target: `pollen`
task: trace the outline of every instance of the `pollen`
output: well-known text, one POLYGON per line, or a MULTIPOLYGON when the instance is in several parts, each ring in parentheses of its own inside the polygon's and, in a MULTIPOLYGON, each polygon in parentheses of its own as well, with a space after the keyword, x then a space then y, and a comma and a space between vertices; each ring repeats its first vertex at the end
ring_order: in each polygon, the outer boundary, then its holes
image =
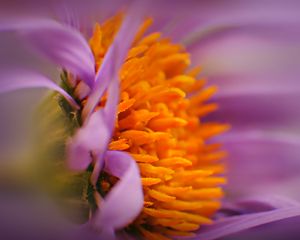
MULTIPOLYGON (((228 125, 215 122, 205 122, 203 118, 218 108, 217 104, 211 101, 211 97, 217 92, 217 86, 207 86, 205 78, 197 78, 201 72, 201 67, 191 68, 190 55, 182 45, 173 43, 158 32, 148 33, 152 19, 147 19, 140 27, 125 61, 119 72, 120 84, 120 99, 114 134, 109 146, 111 150, 123 151, 129 153, 139 166, 144 195, 144 207, 138 218, 128 227, 128 231, 133 231, 148 239, 168 239, 174 236, 190 236, 203 225, 211 224, 213 215, 220 207, 220 200, 223 196, 222 185, 227 182, 224 176, 225 167, 221 160, 227 155, 221 148, 221 144, 209 143, 209 139, 229 129, 228 125)), ((122 15, 117 15, 101 25, 96 24, 90 45, 96 60, 96 71, 100 68, 103 59, 117 32, 122 21, 122 15)))

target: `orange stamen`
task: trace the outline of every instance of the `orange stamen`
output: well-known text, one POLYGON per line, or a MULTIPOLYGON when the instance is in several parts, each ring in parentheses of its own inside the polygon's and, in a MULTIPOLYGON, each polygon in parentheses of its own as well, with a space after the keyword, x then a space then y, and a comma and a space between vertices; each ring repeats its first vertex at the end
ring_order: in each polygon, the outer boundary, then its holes
MULTIPOLYGON (((129 51, 125 62, 120 70, 120 100, 114 135, 108 149, 128 152, 135 160, 139 166, 144 193, 144 208, 137 220, 131 225, 142 235, 148 239, 166 240, 171 235, 189 236, 203 224, 212 224, 210 217, 220 208, 220 200, 223 196, 221 185, 225 184, 226 180, 223 176, 225 168, 221 161, 226 155, 225 151, 220 150, 220 144, 207 144, 206 140, 229 129, 228 124, 212 123, 202 123, 200 118, 214 111, 219 107, 216 103, 207 103, 216 92, 218 87, 214 86, 206 87, 206 79, 195 79, 201 71, 200 66, 188 71, 191 62, 190 56, 181 45, 172 43, 167 39, 161 38, 161 33, 154 33, 144 36, 153 20, 148 18, 141 26, 129 51)), ((101 26, 96 24, 93 36, 90 41, 90 45, 96 60, 96 66, 97 70, 101 67, 101 63, 119 28, 122 20, 120 13, 101 26)), ((104 97, 98 107, 102 107, 105 103, 104 97)))

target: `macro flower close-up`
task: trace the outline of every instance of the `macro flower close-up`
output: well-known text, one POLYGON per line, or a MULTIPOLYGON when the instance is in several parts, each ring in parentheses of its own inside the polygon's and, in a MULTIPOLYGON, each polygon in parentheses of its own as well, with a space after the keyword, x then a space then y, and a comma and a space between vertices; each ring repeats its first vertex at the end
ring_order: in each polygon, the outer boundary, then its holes
POLYGON ((0 171, 0 239, 89 239, 93 240, 134 239, 157 240, 180 239, 192 240, 299 239, 300 207, 300 123, 300 83, 300 1, 242 1, 160 0, 66 1, 55 0, 43 3, 33 0, 0 2, 0 171))

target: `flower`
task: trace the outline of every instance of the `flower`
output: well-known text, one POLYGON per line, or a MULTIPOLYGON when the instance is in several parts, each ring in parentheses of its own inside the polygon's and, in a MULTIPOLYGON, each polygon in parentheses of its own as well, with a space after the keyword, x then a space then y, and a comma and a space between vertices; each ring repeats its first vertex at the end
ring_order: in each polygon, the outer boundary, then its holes
MULTIPOLYGON (((107 238, 114 236, 116 230, 128 227, 126 231, 130 233, 135 232, 149 239, 164 239, 168 236, 187 235, 201 227, 198 236, 204 239, 213 239, 248 228, 277 220, 298 216, 299 212, 297 204, 289 203, 282 208, 271 201, 258 200, 239 202, 234 205, 223 205, 222 212, 227 211, 225 217, 205 229, 201 225, 211 223, 210 217, 220 208, 220 199, 224 195, 219 185, 225 182, 223 165, 218 161, 225 156, 225 152, 219 150, 219 145, 210 143, 207 139, 228 129, 228 125, 215 123, 209 118, 205 124, 201 119, 218 107, 215 103, 205 103, 217 91, 215 86, 204 88, 204 80, 194 81, 198 73, 196 68, 190 72, 186 70, 190 63, 189 55, 182 46, 160 37, 160 33, 154 33, 144 36, 150 24, 150 19, 143 22, 145 14, 140 10, 144 7, 137 4, 128 8, 122 21, 122 14, 117 15, 102 26, 97 25, 89 44, 77 29, 49 19, 26 19, 22 22, 18 21, 10 22, 1 25, 1 30, 14 29, 38 51, 64 69, 63 80, 64 86, 60 87, 46 77, 32 72, 20 71, 2 73, 1 92, 22 88, 37 87, 45 87, 58 91, 69 103, 63 107, 68 116, 72 116, 78 124, 75 128, 75 133, 67 142, 67 164, 70 169, 89 172, 93 196, 92 204, 97 205, 86 226, 93 231, 97 230, 98 237, 107 238), (231 218, 230 213, 241 216, 231 218)), ((201 32, 184 39, 190 50, 198 51, 205 57, 212 48, 201 48, 201 44, 214 44, 214 40, 208 38, 217 34, 243 31, 237 27, 226 26, 220 29, 210 28, 211 32, 201 32)), ((224 113, 236 113, 234 107, 242 103, 243 95, 232 104, 229 98, 235 94, 243 94, 234 76, 229 76, 237 90, 215 99, 226 107, 224 113)), ((273 34, 272 26, 257 25, 256 15, 249 15, 244 24, 247 31, 269 30, 268 34, 273 34)), ((219 138, 234 153, 235 149, 233 143, 245 138, 240 129, 237 141, 234 132, 219 138)), ((195 21, 199 21, 198 16, 185 21, 177 22, 176 26, 181 28, 170 31, 170 36, 180 38, 181 30, 186 28, 195 21)), ((237 175, 230 169, 244 169, 237 163, 233 168, 229 162, 229 177, 237 175)), ((277 13, 276 5, 270 19, 277 13)), ((248 70, 245 66, 241 65, 239 70, 248 70)), ((233 122, 233 130, 240 126, 233 122)), ((223 74, 221 65, 217 70, 223 74)), ((203 62, 204 71, 207 63, 203 62)), ((150 11, 153 5, 149 4, 150 11)), ((237 187, 238 183, 231 186, 237 187)), ((223 118, 215 115, 219 119, 223 118)))

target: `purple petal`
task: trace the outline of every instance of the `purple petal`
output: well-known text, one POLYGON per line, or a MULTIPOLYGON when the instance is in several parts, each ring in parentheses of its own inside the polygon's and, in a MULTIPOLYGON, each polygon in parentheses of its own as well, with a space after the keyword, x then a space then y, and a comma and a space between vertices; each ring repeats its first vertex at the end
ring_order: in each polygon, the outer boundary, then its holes
MULTIPOLYGON (((4 178, 1 180, 0 201, 0 239, 18 240, 21 239, 28 240, 26 239, 35 240, 43 239, 52 240, 66 240, 69 232, 74 230, 74 227, 72 223, 66 220, 62 215, 59 208, 49 196, 45 194, 44 190, 37 187, 33 190, 29 185, 25 186, 20 183, 4 180, 9 175, 16 174, 16 172, 7 173, 1 172, 1 176, 4 178)), ((35 184, 28 179, 30 183, 35 184)), ((79 238, 71 238, 75 240, 79 238)))
POLYGON ((104 108, 104 113, 106 117, 106 121, 109 128, 110 132, 113 132, 115 124, 119 99, 119 90, 120 92, 119 85, 119 79, 115 79, 114 81, 113 79, 108 88, 108 99, 106 104, 104 108))
POLYGON ((134 38, 135 34, 139 27, 141 22, 141 17, 139 12, 138 16, 135 12, 135 15, 133 8, 127 15, 118 33, 108 51, 105 57, 102 65, 96 76, 96 82, 94 87, 90 95, 83 111, 83 117, 86 118, 88 117, 97 105, 104 92, 107 88, 109 84, 109 81, 118 81, 118 74, 127 54, 129 48, 134 38))
POLYGON ((283 86, 276 86, 275 81, 272 86, 267 87, 263 86, 252 89, 246 89, 246 86, 236 90, 224 92, 217 95, 215 99, 218 104, 219 102, 220 109, 207 118, 211 120, 225 121, 231 124, 235 129, 244 128, 253 128, 262 127, 265 129, 275 127, 298 126, 300 118, 300 111, 297 104, 300 100, 300 87, 292 83, 285 87, 283 86))
POLYGON ((73 138, 69 140, 67 150, 68 157, 67 158, 69 168, 74 170, 81 171, 86 169, 93 160, 97 162, 102 166, 102 158, 100 157, 103 152, 106 151, 107 145, 111 135, 105 121, 102 111, 94 112, 85 124, 78 130, 73 138), (92 159, 92 154, 96 159, 92 159))
POLYGON ((280 42, 271 42, 268 40, 252 34, 247 35, 243 34, 229 34, 212 41, 207 41, 206 44, 192 51, 192 62, 199 64, 203 67, 206 76, 218 76, 244 74, 250 75, 254 73, 266 73, 276 75, 279 71, 287 73, 292 70, 299 70, 299 64, 298 58, 299 54, 299 41, 295 44, 288 44, 280 42))
POLYGON ((108 88, 108 98, 105 106, 103 110, 98 110, 102 112, 103 120, 106 122, 102 124, 106 127, 105 131, 107 132, 107 142, 103 143, 103 151, 98 154, 96 159, 91 178, 92 185, 96 185, 103 164, 102 157, 103 159, 104 152, 107 148, 108 145, 108 141, 111 139, 113 131, 115 126, 117 107, 118 107, 119 95, 119 82, 117 78, 116 80, 112 80, 108 88))
MULTIPOLYGON (((0 209, 1 213, 0 218, 0 239, 18 240, 22 239, 27 240, 38 240, 42 239, 46 240, 83 240, 99 240, 99 232, 92 229, 90 224, 79 225, 71 222, 62 214, 61 210, 53 200, 47 195, 46 196, 43 189, 35 189, 38 191, 32 191, 32 188, 23 186, 12 186, 10 181, 1 181, 0 203, 0 209)), ((6 175, 1 172, 1 176, 6 175)))
POLYGON ((123 228, 133 221, 139 214, 143 206, 143 194, 139 171, 136 162, 126 153, 115 151, 107 151, 105 158, 105 170, 114 176, 120 178, 119 182, 113 188, 101 204, 100 209, 94 219, 94 224, 99 228, 106 231, 110 231, 123 228))
POLYGON ((300 152, 300 142, 298 136, 265 133, 245 131, 246 132, 238 131, 240 132, 224 135, 221 140, 224 144, 225 149, 230 153, 227 161, 228 167, 228 177, 229 181, 227 187, 228 193, 228 197, 264 194, 273 194, 284 195, 299 200, 300 196, 299 191, 295 191, 300 183, 299 173, 300 169, 300 164, 299 160, 300 152))
POLYGON ((299 226, 299 222, 300 218, 298 217, 290 217, 292 218, 288 218, 259 226, 243 231, 230 235, 227 237, 222 238, 222 240, 263 240, 267 239, 276 240, 281 240, 285 239, 294 240, 298 240, 300 235, 299 226))
MULTIPOLYGON (((261 225, 261 231, 263 226, 270 225, 275 222, 280 220, 285 222, 289 220, 293 221, 294 225, 299 222, 300 207, 299 203, 286 198, 275 196, 265 196, 256 198, 246 199, 232 203, 228 206, 228 204, 223 204, 221 211, 225 213, 225 215, 218 214, 220 215, 212 226, 205 226, 199 230, 195 237, 183 239, 217 239, 236 234, 239 236, 244 236, 240 239, 250 239, 252 238, 247 238, 249 231, 244 231, 261 225), (227 214, 231 212, 235 214, 233 215, 227 214)), ((269 237, 275 235, 269 235, 269 237)))
POLYGON ((211 240, 220 238, 236 233, 255 227, 266 224, 274 222, 281 220, 285 220, 296 217, 300 217, 300 207, 288 207, 286 208, 276 209, 274 210, 258 213, 247 214, 239 216, 229 217, 225 219, 217 221, 212 225, 202 229, 196 237, 190 238, 184 238, 187 239, 200 239, 211 240))
MULTIPOLYGON (((139 25, 139 21, 134 21, 133 17, 129 13, 128 16, 125 20, 113 44, 110 48, 106 56, 99 72, 96 77, 96 83, 83 111, 83 116, 86 120, 93 111, 105 90, 108 88, 109 96, 107 102, 103 111, 102 116, 104 118, 107 136, 106 135, 107 139, 110 139, 112 132, 114 128, 117 108, 117 106, 119 99, 119 83, 118 72, 124 60, 132 40, 133 40, 134 34, 136 32, 139 25), (124 38, 125 32, 126 34, 125 40, 124 38), (128 34, 128 28, 130 31, 128 34)), ((91 178, 92 183, 95 185, 102 167, 102 162, 103 152, 97 155, 97 157, 91 178)), ((86 159, 83 161, 89 164, 91 162, 86 159)), ((105 147, 107 147, 108 141, 106 143, 105 147)), ((88 165, 80 165, 83 167, 88 165)), ((101 134, 101 131, 98 133, 101 134)))
POLYGON ((283 22, 285 23, 277 22, 269 23, 263 22, 259 22, 252 24, 244 24, 237 22, 234 24, 221 23, 202 29, 198 32, 193 32, 189 34, 190 36, 185 37, 182 41, 187 47, 188 51, 193 52, 200 48, 205 48, 212 43, 219 42, 230 37, 235 37, 237 38, 241 36, 249 38, 256 39, 266 40, 272 44, 277 44, 281 43, 286 44, 291 44, 295 45, 299 44, 300 34, 300 30, 295 26, 298 26, 300 22, 300 17, 297 23, 283 22), (282 34, 278 34, 279 31, 282 34))
POLYGON ((102 168, 102 160, 104 153, 105 149, 107 148, 108 142, 111 139, 113 131, 115 126, 116 116, 119 99, 119 83, 118 79, 113 79, 110 83, 109 87, 108 88, 108 98, 105 106, 104 109, 98 110, 102 112, 103 120, 106 122, 102 124, 106 127, 105 131, 107 132, 107 142, 103 143, 103 151, 98 154, 97 157, 91 178, 91 180, 92 184, 96 185, 100 172, 102 168))
MULTIPOLYGON (((293 32, 292 24, 296 25, 300 19, 297 10, 299 6, 299 3, 289 1, 289 3, 279 1, 271 5, 266 0, 265 2, 257 1, 238 3, 235 1, 227 1, 227 4, 218 4, 211 2, 202 2, 191 4, 187 4, 189 9, 189 14, 183 15, 181 16, 177 14, 174 18, 175 23, 167 34, 177 41, 185 39, 193 39, 193 41, 201 40, 208 35, 212 35, 221 31, 228 31, 232 32, 232 27, 239 31, 246 33, 250 31, 255 27, 258 29, 265 30, 263 34, 270 33, 276 38, 282 38, 283 36, 277 33, 286 30, 290 30, 293 32), (276 26, 285 26, 285 28, 277 28, 276 32, 276 26), (197 9, 201 14, 196 13, 197 9)), ((186 6, 180 6, 183 8, 186 6)), ((298 33, 299 38, 299 30, 298 33)))
POLYGON ((291 60, 286 59, 290 65, 289 68, 280 68, 278 65, 268 66, 268 64, 264 65, 264 73, 258 72, 260 71, 249 73, 251 72, 237 73, 238 69, 235 74, 222 73, 214 75, 209 76, 209 80, 211 84, 217 84, 220 90, 217 96, 228 96, 240 93, 244 94, 265 93, 277 92, 278 93, 283 92, 292 91, 296 89, 300 89, 300 85, 298 81, 298 77, 300 73, 297 67, 297 63, 292 64, 291 60), (277 67, 275 68, 272 71, 272 67, 277 67), (272 88, 269 86, 272 85, 272 88))
POLYGON ((62 2, 62 3, 56 6, 56 11, 55 11, 58 17, 62 23, 66 24, 66 25, 78 30, 79 31, 81 26, 80 22, 80 16, 78 10, 80 9, 77 9, 71 6, 71 5, 69 6, 65 3, 67 2, 62 2))
POLYGON ((244 214, 255 213, 273 210, 282 208, 291 207, 300 207, 299 202, 283 196, 275 195, 261 195, 257 196, 251 196, 251 198, 247 198, 235 200, 234 202, 229 200, 224 200, 223 205, 222 203, 222 208, 217 215, 217 219, 226 216, 239 215, 244 214))
POLYGON ((17 30, 20 35, 26 39, 34 49, 55 63, 64 68, 77 75, 91 87, 94 82, 94 57, 86 41, 80 33, 70 27, 67 27, 49 19, 30 19, 26 18, 0 23, 0 30, 17 30))
POLYGON ((103 155, 107 148, 108 143, 111 138, 112 133, 114 129, 117 109, 119 98, 119 83, 118 79, 113 79, 108 88, 109 96, 106 104, 104 109, 99 110, 91 115, 92 116, 86 120, 88 121, 83 128, 79 129, 74 138, 70 140, 69 145, 69 158, 69 167, 72 169, 82 170, 87 168, 90 163, 92 162, 91 153, 93 153, 95 163, 92 174, 91 179, 92 184, 96 185, 103 163, 102 159, 103 155))
POLYGON ((0 93, 3 93, 20 89, 33 88, 48 88, 56 91, 63 95, 66 99, 73 107, 78 109, 79 107, 78 105, 72 97, 60 87, 52 81, 46 77, 40 74, 28 71, 17 69, 13 70, 11 69, 10 71, 4 70, 6 71, 1 71, 0 76, 0 93))

